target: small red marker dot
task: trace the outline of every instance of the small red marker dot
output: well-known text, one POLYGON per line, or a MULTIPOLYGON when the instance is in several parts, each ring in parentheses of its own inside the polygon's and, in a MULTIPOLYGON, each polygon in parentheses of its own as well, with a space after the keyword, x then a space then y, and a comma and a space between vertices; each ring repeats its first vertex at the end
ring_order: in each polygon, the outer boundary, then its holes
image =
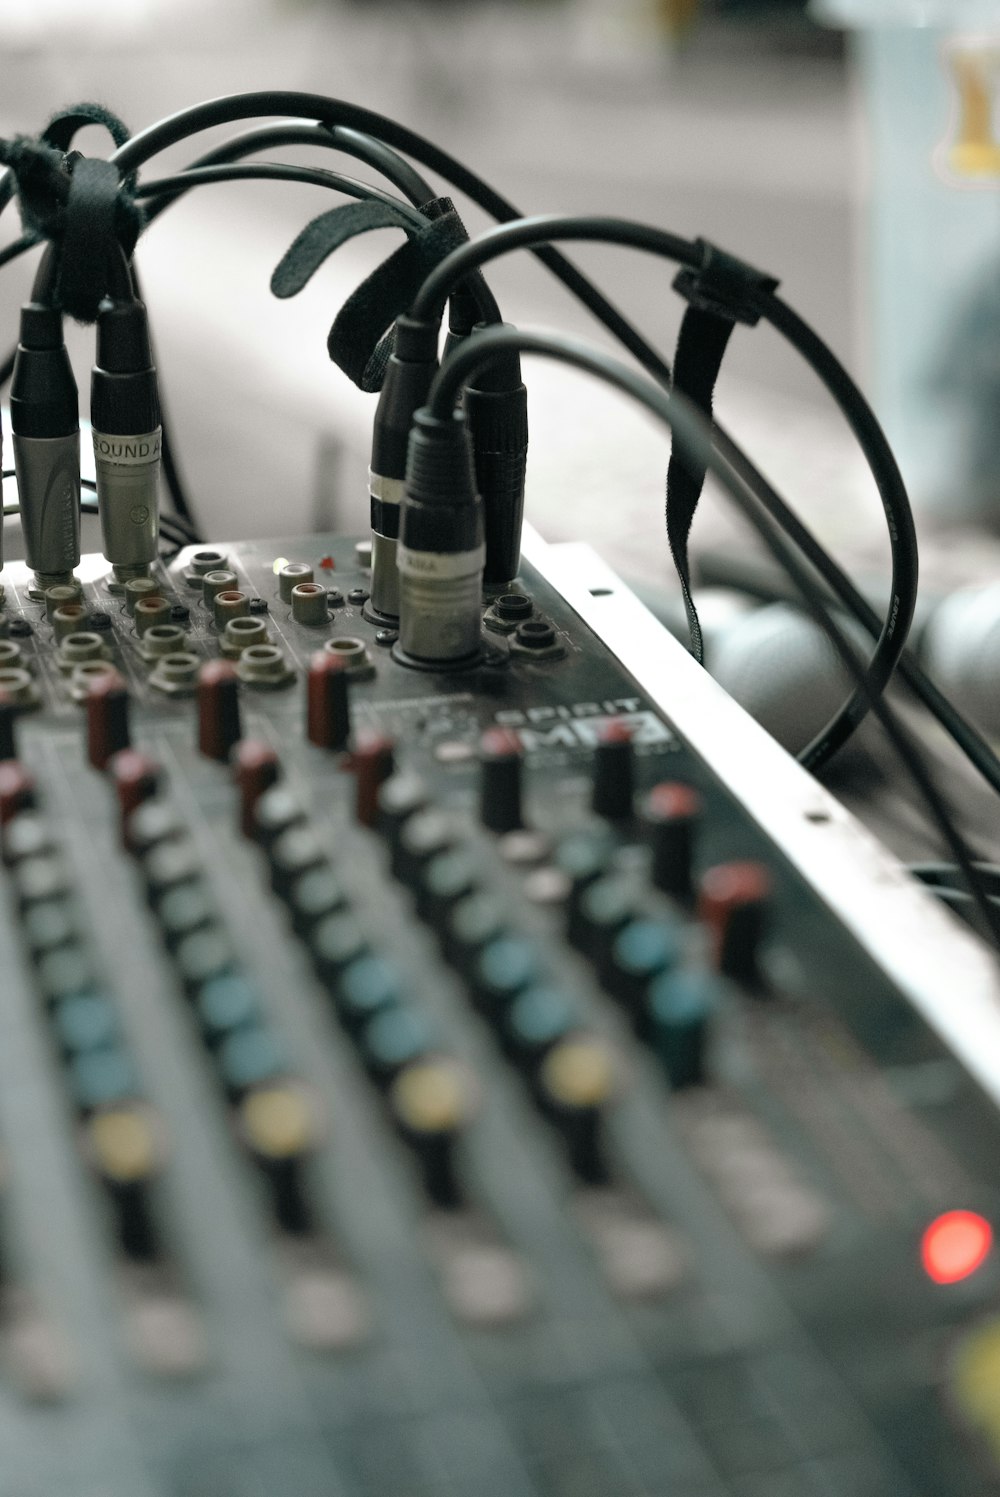
POLYGON ((320 559, 318 564, 321 569, 329 571, 335 570, 336 563, 333 557, 329 555, 325 555, 320 559))
POLYGON ((921 1240, 921 1259, 924 1270, 935 1283, 942 1284, 956 1283, 969 1277, 981 1266, 991 1251, 993 1240, 993 1229, 988 1221, 976 1213, 965 1210, 954 1210, 941 1215, 927 1227, 921 1240))

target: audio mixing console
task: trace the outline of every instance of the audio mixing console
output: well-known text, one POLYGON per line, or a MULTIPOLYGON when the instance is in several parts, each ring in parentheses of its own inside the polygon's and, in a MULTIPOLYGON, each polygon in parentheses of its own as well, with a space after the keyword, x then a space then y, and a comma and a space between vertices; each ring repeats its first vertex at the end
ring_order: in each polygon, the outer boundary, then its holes
POLYGON ((190 549, 112 592, 103 559, 86 557, 73 584, 38 596, 26 568, 8 566, 0 657, 1 900, 0 1494, 4 1497, 654 1497, 971 1497, 1000 1491, 1000 1264, 993 1244, 1000 1151, 1000 987, 986 950, 909 880, 840 807, 739 711, 589 552, 529 542, 519 580, 488 605, 479 663, 450 673, 412 669, 370 609, 365 546, 326 537, 190 549))

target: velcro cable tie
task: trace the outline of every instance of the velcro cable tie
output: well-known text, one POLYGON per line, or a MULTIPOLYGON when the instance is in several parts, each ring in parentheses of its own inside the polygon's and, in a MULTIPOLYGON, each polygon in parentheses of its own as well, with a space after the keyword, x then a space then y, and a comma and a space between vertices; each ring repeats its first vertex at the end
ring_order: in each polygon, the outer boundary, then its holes
POLYGON ((270 288, 273 294, 283 300, 299 293, 324 262, 334 251, 354 237, 380 228, 397 227, 408 233, 413 233, 412 215, 389 204, 370 200, 349 203, 332 209, 313 220, 299 233, 280 261, 271 278, 270 288))
POLYGON ((427 228, 399 248, 368 277, 345 302, 333 323, 327 344, 330 357, 359 387, 371 393, 380 388, 384 365, 379 356, 380 346, 398 316, 407 310, 429 272, 467 237, 456 215, 449 214, 428 224, 427 228))
POLYGON ((688 303, 699 310, 749 326, 756 326, 761 314, 758 305, 759 294, 772 294, 780 284, 778 279, 758 270, 747 262, 723 250, 700 237, 695 242, 702 256, 702 264, 697 268, 684 267, 675 277, 673 287, 688 303))
MULTIPOLYGON (((760 319, 759 301, 762 294, 772 294, 779 281, 703 239, 696 240, 703 261, 698 269, 685 268, 674 278, 674 288, 688 302, 679 331, 674 364, 673 389, 685 395, 708 420, 712 421, 714 390, 725 351, 736 323, 754 327, 760 319)), ((700 663, 703 658, 703 637, 691 589, 688 543, 692 524, 705 481, 706 467, 675 446, 671 451, 666 488, 666 525, 668 541, 678 576, 688 623, 691 652, 700 663)))
POLYGON ((141 214, 136 204, 120 192, 121 180, 116 167, 111 162, 79 155, 73 163, 63 231, 57 292, 59 303, 73 317, 82 322, 94 322, 102 298, 107 295, 112 255, 131 255, 141 224, 141 214))

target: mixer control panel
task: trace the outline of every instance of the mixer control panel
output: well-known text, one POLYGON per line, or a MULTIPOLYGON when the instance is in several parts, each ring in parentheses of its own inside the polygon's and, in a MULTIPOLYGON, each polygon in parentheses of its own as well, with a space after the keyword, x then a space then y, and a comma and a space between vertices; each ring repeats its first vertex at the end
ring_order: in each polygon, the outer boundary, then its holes
MULTIPOLYGON (((482 653, 463 670, 414 670, 371 607, 366 546, 334 536, 194 549, 122 586, 86 557, 77 583, 38 596, 8 567, 0 644, 0 1150, 0 1497, 332 1497, 627 1497, 978 1497, 1000 1490, 1000 1262, 995 1245, 1000 1124, 988 1072, 1000 1059, 1000 1006, 986 957, 814 790, 801 817, 804 837, 830 835, 830 870, 858 851, 855 887, 833 892, 779 829, 805 779, 791 763, 772 826, 755 804, 752 724, 742 793, 691 728, 697 667, 615 585, 583 587, 574 601, 536 542, 516 583, 484 606, 482 653), (884 896, 929 923, 960 979, 939 1000, 848 913, 884 896), (948 1039, 969 997, 971 1053, 948 1039)), ((737 707, 715 704, 720 763, 745 727, 737 707)))

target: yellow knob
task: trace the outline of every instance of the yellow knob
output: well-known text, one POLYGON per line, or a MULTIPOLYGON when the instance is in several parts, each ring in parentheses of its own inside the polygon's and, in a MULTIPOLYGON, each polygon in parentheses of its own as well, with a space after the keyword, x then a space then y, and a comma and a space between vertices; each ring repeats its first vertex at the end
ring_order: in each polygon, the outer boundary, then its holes
POLYGON ((403 1126, 413 1133, 436 1134, 452 1132, 463 1126, 471 1114, 472 1098, 468 1075, 459 1063, 446 1056, 410 1064, 401 1071, 392 1086, 390 1096, 394 1110, 403 1126))
POLYGON ((993 1318, 976 1327, 964 1340, 958 1349, 952 1365, 952 1386, 955 1402, 968 1423, 987 1439, 996 1458, 1000 1460, 1000 1319, 993 1318))
POLYGON ((101 1175, 117 1184, 132 1184, 148 1178, 158 1170, 163 1156, 162 1142, 148 1108, 124 1107, 95 1114, 89 1121, 85 1130, 94 1164, 101 1175))
POLYGON ((604 1045, 597 1040, 585 1036, 566 1040, 550 1050, 541 1068, 541 1080, 543 1088, 552 1100, 566 1108, 576 1109, 600 1107, 610 1100, 614 1090, 614 1078, 610 1055, 604 1045))
POLYGON ((315 1121, 308 1097, 299 1087, 275 1086, 251 1091, 239 1105, 244 1134, 251 1149, 264 1158, 278 1160, 292 1158, 307 1151, 315 1141, 315 1121))

